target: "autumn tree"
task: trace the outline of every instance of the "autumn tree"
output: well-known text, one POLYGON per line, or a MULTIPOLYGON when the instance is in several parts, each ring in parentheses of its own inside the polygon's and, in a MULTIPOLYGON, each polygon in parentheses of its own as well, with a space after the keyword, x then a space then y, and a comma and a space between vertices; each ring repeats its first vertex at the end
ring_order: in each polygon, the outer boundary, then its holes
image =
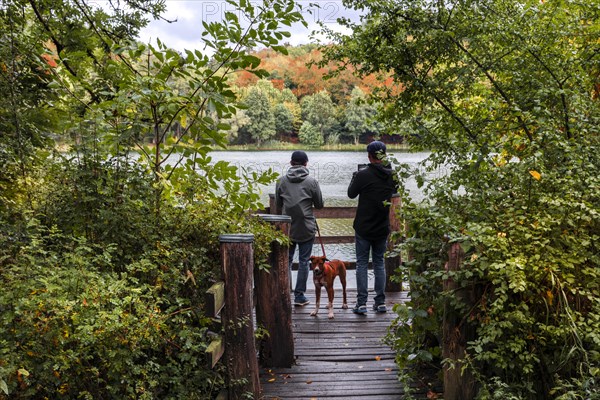
POLYGON ((292 120, 293 127, 293 131, 298 132, 302 123, 302 112, 301 107, 295 94, 288 88, 283 88, 281 95, 281 100, 283 104, 291 113, 293 117, 293 122, 292 120))
MULTIPOLYGON (((269 80, 283 86, 283 89, 289 89, 300 98, 325 90, 329 92, 334 104, 339 105, 346 103, 350 96, 352 90, 356 85, 368 93, 375 87, 384 87, 391 82, 383 80, 378 80, 376 75, 359 78, 353 74, 354 67, 350 66, 347 70, 334 75, 330 75, 332 68, 328 65, 319 66, 314 64, 322 59, 322 53, 316 44, 304 44, 296 46, 287 46, 288 55, 284 55, 270 49, 263 49, 254 54, 262 60, 261 67, 269 72, 269 80)), ((235 77, 236 84, 242 87, 248 87, 258 83, 258 77, 240 71, 235 77)))
POLYGON ((272 107, 282 102, 282 91, 274 87, 273 83, 270 80, 262 78, 254 86, 265 94, 269 100, 270 104, 272 107))
POLYGON ((281 92, 281 96, 280 99, 282 103, 298 103, 298 99, 294 93, 288 88, 284 88, 281 92))

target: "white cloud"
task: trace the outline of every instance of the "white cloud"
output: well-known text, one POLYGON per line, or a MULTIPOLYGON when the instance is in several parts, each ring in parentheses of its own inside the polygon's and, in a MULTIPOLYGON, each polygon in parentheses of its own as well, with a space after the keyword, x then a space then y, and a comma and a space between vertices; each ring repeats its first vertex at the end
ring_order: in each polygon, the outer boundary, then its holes
MULTIPOLYGON (((203 50, 203 44, 201 36, 203 30, 202 21, 211 22, 222 20, 225 11, 233 11, 233 7, 225 1, 217 0, 166 0, 167 10, 164 16, 166 20, 177 21, 170 23, 160 20, 151 21, 149 25, 140 32, 139 39, 144 42, 156 43, 157 38, 170 47, 182 51, 186 49, 192 50, 197 49, 203 50)), ((344 16, 353 20, 358 20, 358 12, 345 9, 342 4, 341 0, 319 1, 319 8, 313 7, 307 0, 297 1, 303 8, 302 13, 308 25, 307 29, 301 24, 296 24, 289 28, 291 35, 286 41, 293 45, 309 43, 312 32, 319 29, 318 21, 321 21, 336 30, 342 29, 336 22, 337 18, 344 16)))

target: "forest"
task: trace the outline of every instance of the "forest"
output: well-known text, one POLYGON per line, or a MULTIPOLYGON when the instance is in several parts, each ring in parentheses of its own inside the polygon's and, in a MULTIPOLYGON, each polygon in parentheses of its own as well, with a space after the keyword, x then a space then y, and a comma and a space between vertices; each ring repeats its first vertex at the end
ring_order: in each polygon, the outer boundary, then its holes
POLYGON ((415 178, 425 197, 416 203, 401 189, 403 229, 393 234, 404 260, 396 275, 410 284, 410 301, 392 311, 398 315, 386 339, 393 348, 409 398, 411 383, 422 368, 438 370, 449 365, 472 377, 476 399, 600 399, 600 1, 545 0, 343 1, 346 7, 361 11, 360 21, 340 20, 345 33, 321 27, 328 41, 314 45, 286 46, 291 24, 305 24, 300 3, 287 0, 229 1, 238 11, 224 13, 222 21, 202 22, 205 50, 174 51, 159 40, 155 45, 136 41, 139 29, 165 12, 164 0, 130 0, 108 2, 105 9, 88 0, 4 0, 0 6, 0 322, 0 399, 212 399, 229 384, 225 364, 208 369, 205 351, 214 333, 213 321, 206 316, 203 293, 220 275, 218 235, 226 233, 254 233, 255 263, 264 269, 271 242, 286 243, 286 238, 252 215, 262 208, 258 187, 278 178, 273 171, 246 174, 224 161, 212 163, 211 151, 249 143, 259 148, 290 142, 317 149, 326 145, 365 143, 375 136, 431 155, 418 167, 392 161, 399 184, 415 178), (445 312, 455 313, 469 334, 464 358, 454 363, 441 354, 441 321, 445 312), (461 271, 447 271, 448 248, 459 243, 464 259, 461 271), (442 281, 451 279, 460 291, 443 290, 442 281), (431 174, 443 166, 445 174, 431 174))
MULTIPOLYGON (((323 60, 322 51, 314 44, 293 46, 285 44, 281 47, 286 54, 270 49, 250 51, 248 55, 260 60, 260 72, 241 70, 234 72, 230 78, 231 89, 238 97, 241 108, 228 118, 211 116, 227 127, 226 131, 227 144, 239 147, 250 145, 258 149, 283 147, 287 144, 299 144, 304 147, 317 148, 326 144, 334 149, 336 145, 366 143, 376 137, 385 139, 389 143, 402 143, 403 134, 377 118, 378 103, 369 102, 369 94, 373 91, 393 84, 392 80, 382 74, 373 74, 361 79, 349 70, 335 76, 330 75, 333 67, 316 65, 323 60)), ((174 123, 170 135, 179 137, 183 131, 181 123, 174 123)), ((174 84, 180 88, 186 86, 186 77, 173 77, 174 84)), ((153 143, 152 133, 147 133, 146 138, 147 143, 153 143)))
POLYGON ((247 108, 236 113, 234 119, 229 121, 231 128, 228 135, 229 143, 234 144, 257 143, 259 147, 265 142, 291 142, 310 147, 348 143, 357 144, 366 143, 376 137, 391 143, 402 143, 403 135, 398 129, 384 124, 377 116, 379 104, 369 101, 369 93, 393 84, 390 77, 383 74, 373 74, 360 78, 350 69, 338 74, 332 74, 332 65, 316 65, 323 60, 322 51, 315 45, 286 46, 286 56, 268 48, 255 53, 261 60, 261 67, 269 74, 261 80, 254 74, 242 70, 236 75, 235 85, 239 88, 242 100, 247 108))

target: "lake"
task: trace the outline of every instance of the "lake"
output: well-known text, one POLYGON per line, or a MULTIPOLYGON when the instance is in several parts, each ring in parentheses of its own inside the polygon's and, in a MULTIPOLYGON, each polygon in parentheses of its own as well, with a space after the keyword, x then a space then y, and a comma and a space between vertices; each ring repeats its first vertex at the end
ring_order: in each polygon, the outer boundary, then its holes
MULTIPOLYGON (((358 164, 368 163, 367 152, 349 151, 307 151, 309 161, 307 166, 311 175, 318 180, 324 197, 325 206, 355 206, 358 201, 347 198, 347 190, 353 172, 357 170, 358 164)), ((292 151, 215 151, 210 153, 213 163, 222 160, 249 171, 263 172, 270 168, 281 175, 285 174, 290 165, 290 159, 292 151)), ((323 219, 318 221, 322 235, 353 235, 352 219, 323 219)), ((338 258, 349 261, 355 261, 354 244, 349 244, 326 245, 326 252, 329 259, 338 258)), ((407 152, 389 152, 400 162, 415 165, 425 159, 430 154, 426 152, 411 153, 407 152)), ((408 181, 407 188, 414 201, 422 198, 422 194, 414 181, 408 181)), ((275 193, 275 182, 262 188, 261 199, 268 206, 269 193, 275 193)), ((322 252, 317 240, 312 254, 320 255, 322 252)))
MULTIPOLYGON (((326 206, 356 206, 356 200, 352 200, 347 197, 347 190, 353 172, 357 170, 358 164, 368 163, 367 152, 339 151, 307 151, 309 161, 307 166, 311 175, 316 178, 320 185, 326 206)), ((270 168, 281 175, 285 174, 290 165, 290 159, 292 151, 216 151, 210 153, 214 163, 221 160, 226 161, 240 168, 244 168, 250 171, 263 172, 270 168)), ((400 162, 415 165, 426 158, 430 154, 425 152, 412 153, 404 152, 389 153, 400 162)), ((422 195, 415 182, 408 181, 407 188, 413 199, 418 200, 422 195)), ((275 193, 275 182, 262 188, 261 198, 268 204, 269 193, 275 193)))

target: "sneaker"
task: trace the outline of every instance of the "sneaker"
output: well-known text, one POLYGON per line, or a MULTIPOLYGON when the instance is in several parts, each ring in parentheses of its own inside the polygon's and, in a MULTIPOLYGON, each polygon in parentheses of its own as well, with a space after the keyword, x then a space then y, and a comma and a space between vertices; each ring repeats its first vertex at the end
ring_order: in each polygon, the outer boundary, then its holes
POLYGON ((361 305, 359 306, 358 304, 352 309, 353 313, 360 314, 365 314, 367 313, 367 309, 366 305, 361 305))
POLYGON ((385 304, 374 304, 372 309, 378 313, 385 313, 387 312, 387 308, 385 304))
POLYGON ((299 295, 301 296, 295 297, 294 304, 296 306, 303 306, 308 304, 311 302, 303 295, 299 295))

